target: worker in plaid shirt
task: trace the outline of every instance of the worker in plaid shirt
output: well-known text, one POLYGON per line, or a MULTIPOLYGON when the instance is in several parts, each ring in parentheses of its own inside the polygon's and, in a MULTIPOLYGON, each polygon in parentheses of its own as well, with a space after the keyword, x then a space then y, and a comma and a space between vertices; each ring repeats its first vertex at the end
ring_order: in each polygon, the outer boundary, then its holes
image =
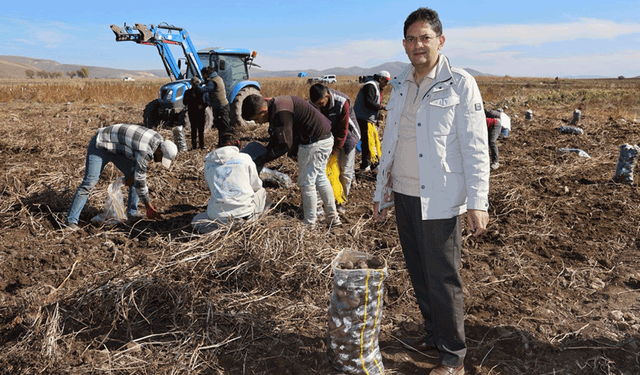
POLYGON ((116 167, 124 174, 126 184, 129 188, 127 215, 129 219, 139 218, 138 209, 139 200, 145 205, 147 218, 160 218, 158 213, 151 204, 146 183, 146 177, 149 161, 162 162, 163 166, 168 169, 177 153, 177 147, 173 142, 166 140, 154 130, 139 125, 118 124, 100 128, 90 142, 87 149, 85 175, 81 184, 74 195, 66 221, 67 228, 76 230, 80 214, 91 192, 97 183, 101 172, 109 162, 113 162, 116 167))

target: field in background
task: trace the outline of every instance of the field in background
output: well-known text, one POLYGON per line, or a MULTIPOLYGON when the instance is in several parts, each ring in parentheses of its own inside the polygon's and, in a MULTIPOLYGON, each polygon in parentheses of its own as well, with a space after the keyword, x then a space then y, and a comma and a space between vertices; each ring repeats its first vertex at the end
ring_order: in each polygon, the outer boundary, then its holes
MULTIPOLYGON (((610 112, 614 117, 639 118, 640 96, 640 79, 588 79, 580 80, 498 77, 476 77, 485 101, 500 106, 506 105, 531 107, 546 106, 562 109, 566 106, 581 107, 594 106, 610 112)), ((165 80, 143 80, 132 82, 123 82, 119 80, 80 79, 70 80, 6 80, 0 81, 0 103, 19 100, 41 103, 53 103, 78 102, 101 104, 145 104, 157 97, 158 90, 165 80)), ((293 95, 308 99, 308 85, 305 78, 260 78, 256 80, 261 84, 263 96, 293 95)), ((360 87, 357 76, 351 77, 338 76, 338 82, 327 86, 347 94, 354 100, 360 87)), ((390 91, 388 88, 385 92, 387 98, 390 91)))
MULTIPOLYGON (((358 171, 341 227, 310 229, 302 225, 296 161, 283 157, 266 166, 291 176, 292 186, 265 185, 276 206, 254 223, 224 228, 207 236, 192 234, 189 223, 193 216, 205 210, 209 193, 203 178, 205 149, 180 153, 169 172, 154 164, 148 174, 150 195, 164 219, 101 227, 88 222, 103 209, 107 184, 120 175, 118 169, 108 166, 81 215, 82 230, 71 233, 60 230, 72 196, 83 177, 86 145, 98 127, 120 122, 141 124, 143 107, 157 96, 161 81, 67 80, 9 80, 0 82, 0 374, 340 374, 330 366, 326 353, 327 307, 332 288, 331 261, 342 248, 364 251, 384 258, 388 264, 380 338, 385 374, 425 374, 438 362, 434 354, 404 351, 398 340, 419 327, 420 318, 399 245, 393 215, 382 225, 372 220, 371 201, 376 174, 358 171)), ((477 239, 464 232, 462 274, 465 285, 465 317, 468 350, 465 373, 476 375, 547 374, 626 375, 639 374, 640 333, 640 196, 636 185, 612 183, 621 144, 640 142, 640 80, 563 80, 480 76, 478 80, 487 108, 504 108, 512 119, 512 133, 499 141, 501 167, 491 174, 489 231, 477 239), (570 122, 574 109, 581 109, 583 135, 565 134, 558 130, 570 122), (561 148, 582 149, 591 157, 585 158, 561 148), (526 109, 534 111, 532 120, 523 119, 526 109)), ((306 78, 259 79, 265 96, 288 95, 307 96, 306 78)), ((266 125, 238 129, 243 145, 250 141, 268 142, 266 125)), ((355 98, 359 85, 356 77, 339 77, 333 87, 355 98)), ((206 145, 216 144, 216 131, 206 132, 206 145)), ((162 128, 160 134, 171 138, 171 130, 162 128)))

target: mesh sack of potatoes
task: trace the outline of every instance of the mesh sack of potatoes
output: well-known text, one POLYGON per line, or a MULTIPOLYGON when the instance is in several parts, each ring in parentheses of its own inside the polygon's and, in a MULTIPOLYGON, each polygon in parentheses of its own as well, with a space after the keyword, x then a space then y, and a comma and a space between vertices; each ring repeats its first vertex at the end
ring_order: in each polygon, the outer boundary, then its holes
POLYGON ((360 374, 367 374, 371 375, 384 374, 384 368, 378 342, 378 337, 381 325, 383 301, 383 283, 387 275, 387 268, 384 260, 366 253, 350 250, 342 250, 332 262, 333 280, 333 288, 328 310, 328 327, 327 348, 330 361, 335 369, 344 373, 353 375, 360 374))
POLYGON ((633 174, 637 156, 640 150, 639 146, 628 144, 624 144, 620 146, 620 151, 615 174, 613 178, 614 181, 621 183, 629 184, 629 185, 633 184, 633 174))

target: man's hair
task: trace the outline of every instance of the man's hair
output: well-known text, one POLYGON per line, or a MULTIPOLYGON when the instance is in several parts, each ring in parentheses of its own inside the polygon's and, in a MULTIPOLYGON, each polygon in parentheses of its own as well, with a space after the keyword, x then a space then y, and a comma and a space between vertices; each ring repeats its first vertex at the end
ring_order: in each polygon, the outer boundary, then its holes
POLYGON ((313 103, 323 98, 329 93, 329 89, 324 85, 320 83, 316 83, 310 87, 309 96, 309 100, 313 103))
POLYGON ((416 10, 409 15, 405 21, 404 26, 404 37, 406 38, 409 27, 416 22, 420 21, 424 22, 428 22, 430 26, 438 37, 442 35, 442 24, 436 11, 425 7, 421 7, 416 10))
POLYGON ((238 136, 232 131, 228 131, 230 132, 225 132, 220 135, 217 147, 234 146, 240 148, 240 144, 238 136))
POLYGON ((252 94, 247 97, 243 100, 242 107, 242 118, 247 121, 251 120, 255 116, 259 113, 263 106, 266 101, 261 95, 256 94, 252 94))
POLYGON ((215 69, 214 68, 209 66, 210 67, 204 67, 201 71, 201 73, 203 77, 205 80, 209 78, 215 71, 215 69))

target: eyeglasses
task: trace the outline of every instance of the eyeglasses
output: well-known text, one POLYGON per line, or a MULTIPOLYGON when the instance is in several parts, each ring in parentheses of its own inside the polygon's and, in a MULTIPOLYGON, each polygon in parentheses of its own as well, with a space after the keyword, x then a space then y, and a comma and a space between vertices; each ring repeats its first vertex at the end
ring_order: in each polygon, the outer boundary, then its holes
POLYGON ((435 36, 431 36, 426 34, 415 37, 416 36, 408 36, 404 39, 407 43, 414 44, 419 40, 422 44, 426 44, 430 42, 433 39, 437 37, 435 36))

